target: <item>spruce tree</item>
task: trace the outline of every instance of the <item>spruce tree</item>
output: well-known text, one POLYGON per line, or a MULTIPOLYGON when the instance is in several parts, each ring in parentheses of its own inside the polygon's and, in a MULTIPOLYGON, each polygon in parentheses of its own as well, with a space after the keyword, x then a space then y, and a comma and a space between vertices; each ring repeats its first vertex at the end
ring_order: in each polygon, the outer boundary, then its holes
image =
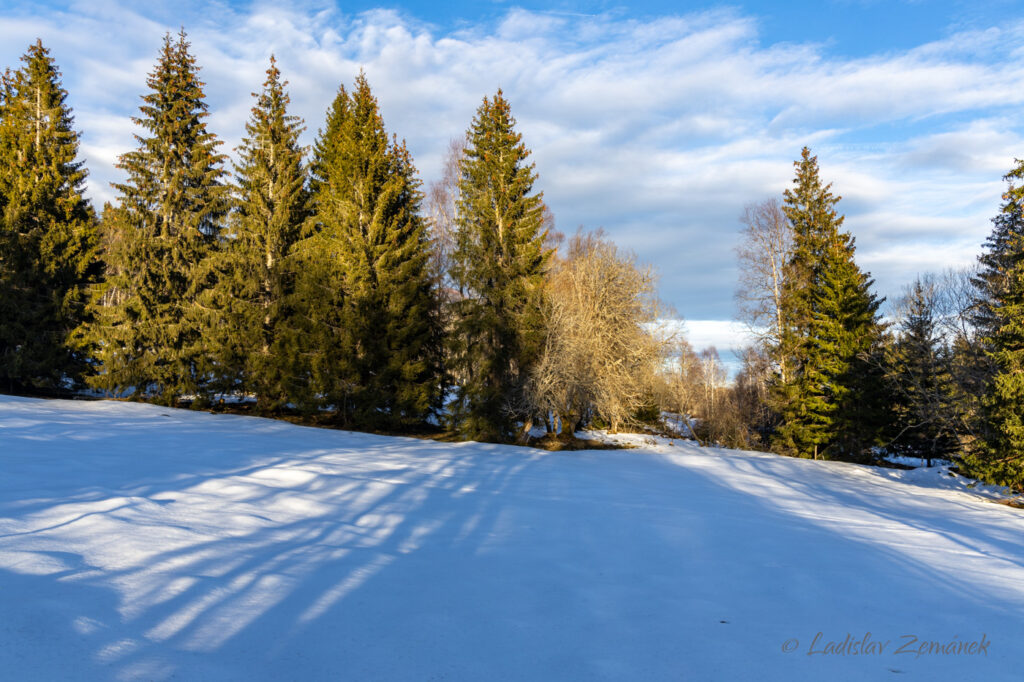
POLYGON ((901 454, 926 459, 931 467, 931 460, 950 455, 956 448, 951 405, 953 392, 949 355, 938 332, 938 322, 935 318, 933 288, 918 278, 905 299, 905 312, 899 324, 898 336, 886 350, 886 363, 892 399, 892 449, 901 454))
POLYGON ((966 454, 964 464, 968 472, 996 483, 1024 489, 1024 218, 1024 188, 1013 183, 1024 178, 1024 161, 1018 161, 1016 167, 1005 177, 1010 183, 1001 213, 994 221, 994 230, 985 243, 986 252, 980 257, 981 270, 975 283, 978 288, 977 314, 975 321, 982 338, 982 346, 989 363, 989 377, 982 405, 985 427, 981 444, 966 454))
POLYGON ((500 89, 493 98, 484 98, 467 133, 466 154, 461 166, 456 241, 451 275, 462 297, 455 305, 455 327, 452 337, 452 356, 457 364, 458 399, 454 415, 464 435, 480 440, 506 440, 514 434, 516 418, 527 416, 522 414, 523 392, 530 370, 538 358, 542 336, 541 287, 550 252, 544 245, 542 194, 532 192, 536 177, 533 164, 526 164, 530 153, 517 131, 509 106, 500 89))
POLYGON ((87 358, 77 350, 73 332, 83 320, 87 288, 98 276, 96 217, 83 193, 87 171, 78 156, 79 136, 73 127, 73 118, 59 72, 47 49, 38 40, 22 58, 22 68, 4 74, 0 88, 0 321, 0 386, 9 391, 53 391, 73 387, 88 370, 87 358))
POLYGON ((856 265, 854 238, 848 233, 839 233, 831 243, 823 275, 818 316, 822 332, 821 343, 835 354, 829 360, 834 371, 828 375, 834 405, 832 435, 825 457, 850 461, 869 461, 874 458, 870 448, 878 444, 886 419, 882 335, 884 326, 877 317, 881 301, 870 291, 874 281, 856 265))
POLYGON ((154 397, 166 405, 203 388, 213 369, 206 363, 196 304, 198 293, 209 285, 201 264, 218 240, 222 219, 228 208, 228 188, 222 183, 224 156, 216 151, 220 143, 206 128, 207 107, 196 64, 183 30, 175 41, 167 34, 155 70, 149 75, 140 116, 133 119, 147 134, 137 136, 138 148, 121 156, 118 167, 127 173, 126 182, 113 185, 120 194, 118 205, 104 211, 103 224, 107 266, 107 285, 93 307, 96 319, 88 335, 95 340, 102 371, 95 381, 97 387, 120 393, 131 391, 134 398, 154 397))
POLYGON ((351 108, 349 94, 342 85, 328 110, 325 127, 318 132, 308 167, 309 179, 309 217, 302 229, 302 237, 292 248, 291 262, 296 276, 288 304, 293 311, 296 334, 288 351, 293 379, 289 391, 289 401, 303 412, 314 413, 328 407, 334 407, 346 415, 352 389, 348 365, 349 331, 342 318, 344 301, 343 272, 339 262, 338 232, 323 222, 331 210, 331 202, 329 165, 336 156, 335 150, 351 108))
POLYGON ((325 405, 335 408, 342 423, 369 428, 398 428, 420 422, 439 406, 441 341, 436 292, 429 268, 430 246, 425 223, 419 213, 421 195, 412 160, 404 144, 388 138, 377 102, 364 75, 360 73, 351 96, 342 88, 329 111, 327 125, 317 142, 312 163, 313 233, 297 246, 297 258, 305 264, 297 291, 298 307, 312 329, 307 338, 314 342, 307 354, 312 393, 322 396, 325 405))
POLYGON ((203 332, 217 391, 255 394, 259 410, 270 413, 287 403, 292 376, 290 353, 294 335, 294 318, 289 305, 295 275, 291 255, 308 213, 308 193, 299 136, 304 129, 301 120, 286 111, 290 100, 273 56, 266 79, 252 109, 235 168, 236 180, 233 190, 233 207, 225 237, 206 261, 213 278, 212 286, 203 294, 201 310, 207 311, 203 332))
POLYGON ((786 381, 778 380, 772 389, 772 402, 782 421, 772 439, 774 449, 804 457, 824 457, 853 460, 866 458, 882 421, 875 405, 879 395, 881 374, 865 358, 877 349, 881 331, 876 312, 880 303, 870 292, 871 280, 854 263, 854 238, 840 230, 844 219, 834 208, 841 198, 831 193, 831 185, 822 185, 816 160, 805 147, 796 165, 795 189, 785 191, 784 211, 793 228, 793 249, 786 267, 782 305, 783 330, 780 341, 780 356, 786 365, 786 381))
POLYGON ((818 333, 819 320, 815 315, 816 296, 814 290, 831 233, 837 233, 843 219, 834 208, 838 200, 830 191, 830 185, 822 187, 815 157, 810 157, 808 148, 804 148, 801 161, 795 163, 797 170, 794 190, 785 190, 783 211, 793 227, 793 243, 790 257, 785 267, 780 315, 782 322, 778 355, 786 370, 780 374, 786 379, 774 383, 772 395, 775 410, 780 414, 781 422, 772 439, 773 448, 786 453, 804 456, 814 455, 827 442, 833 406, 822 391, 826 382, 821 354, 823 350, 814 341, 818 333))

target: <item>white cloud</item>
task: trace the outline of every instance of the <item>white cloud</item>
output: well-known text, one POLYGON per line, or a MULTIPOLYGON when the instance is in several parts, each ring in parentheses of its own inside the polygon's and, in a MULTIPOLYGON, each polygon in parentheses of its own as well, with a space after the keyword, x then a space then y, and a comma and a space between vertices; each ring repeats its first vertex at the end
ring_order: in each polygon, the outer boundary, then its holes
POLYGON ((754 340, 749 330, 744 324, 732 321, 714 320, 685 320, 682 324, 683 331, 687 340, 696 351, 714 347, 721 353, 740 351, 754 340))
POLYGON ((186 2, 174 17, 111 0, 78 4, 61 13, 7 16, 0 9, 0 64, 14 65, 23 49, 39 35, 64 71, 92 173, 91 193, 97 201, 114 198, 108 183, 119 176, 112 163, 133 145, 128 117, 134 115, 164 32, 185 24, 207 83, 212 127, 230 149, 238 144, 253 92, 260 86, 269 53, 274 52, 290 85, 295 112, 306 118, 310 143, 338 86, 365 68, 390 130, 407 139, 425 180, 436 176, 447 140, 462 135, 482 97, 502 86, 532 150, 545 194, 563 231, 603 225, 613 238, 659 268, 663 295, 683 316, 719 320, 731 317, 737 219, 745 203, 781 193, 792 177, 792 162, 806 143, 818 154, 823 176, 843 198, 846 226, 857 238, 859 261, 874 274, 884 295, 893 293, 920 270, 934 270, 973 259, 998 207, 1002 174, 1023 154, 1024 62, 1013 56, 1024 50, 1024 23, 959 34, 907 51, 854 59, 830 57, 815 43, 762 45, 756 18, 723 10, 639 21, 609 15, 573 16, 512 10, 497 24, 466 26, 447 34, 390 10, 351 15, 315 7, 288 9, 259 4, 244 10, 186 2))

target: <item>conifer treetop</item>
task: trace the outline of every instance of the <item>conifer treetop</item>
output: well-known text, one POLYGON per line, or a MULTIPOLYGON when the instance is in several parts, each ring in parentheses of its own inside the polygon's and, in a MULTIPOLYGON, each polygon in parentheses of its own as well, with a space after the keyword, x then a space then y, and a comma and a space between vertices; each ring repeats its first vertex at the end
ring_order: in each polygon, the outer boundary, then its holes
POLYGON ((87 173, 84 160, 78 160, 80 137, 73 127, 74 117, 66 101, 68 94, 61 83, 61 73, 41 40, 37 39, 21 58, 24 66, 13 73, 8 70, 3 77, 3 113, 0 117, 0 149, 7 149, 4 158, 13 166, 4 175, 22 184, 2 192, 10 198, 20 195, 35 206, 48 206, 55 220, 87 219, 91 210, 83 194, 87 173))
POLYGON ((543 220, 544 205, 542 192, 532 192, 537 176, 534 162, 527 163, 530 153, 518 131, 509 105, 500 88, 492 98, 484 97, 468 131, 464 159, 460 166, 462 175, 459 185, 458 218, 460 247, 455 270, 457 277, 467 283, 486 275, 482 271, 472 275, 473 270, 489 269, 486 263, 492 260, 499 269, 513 268, 505 274, 512 276, 516 268, 537 278, 551 254, 543 246, 547 233, 543 220))
POLYGON ((235 148, 240 154, 243 163, 234 165, 237 174, 245 165, 267 155, 272 155, 265 160, 273 165, 276 160, 272 156, 281 144, 301 157, 305 150, 298 145, 298 138, 306 128, 301 118, 287 113, 291 100, 286 88, 289 82, 281 80, 281 73, 278 68, 275 56, 271 55, 262 91, 250 93, 256 100, 245 127, 246 134, 243 138, 242 145, 235 148))
POLYGON ((128 182, 112 184, 123 196, 122 206, 147 213, 151 206, 158 205, 156 230, 170 237, 182 233, 211 237, 217 233, 219 220, 227 210, 227 189, 223 184, 225 155, 215 151, 223 143, 207 130, 205 119, 209 116, 198 65, 190 51, 186 33, 182 28, 175 41, 169 33, 165 34, 157 65, 147 78, 150 91, 142 96, 141 115, 133 118, 133 122, 148 132, 149 136, 134 134, 140 147, 121 156, 117 167, 127 172, 128 182))
POLYGON ((844 222, 844 216, 837 214, 836 205, 843 197, 831 194, 832 183, 823 185, 820 178, 817 157, 811 156, 810 149, 805 146, 801 152, 801 158, 793 164, 797 170, 794 180, 795 189, 785 189, 784 194, 785 203, 783 210, 792 223, 794 230, 799 233, 806 233, 814 232, 814 226, 819 230, 838 230, 844 222))

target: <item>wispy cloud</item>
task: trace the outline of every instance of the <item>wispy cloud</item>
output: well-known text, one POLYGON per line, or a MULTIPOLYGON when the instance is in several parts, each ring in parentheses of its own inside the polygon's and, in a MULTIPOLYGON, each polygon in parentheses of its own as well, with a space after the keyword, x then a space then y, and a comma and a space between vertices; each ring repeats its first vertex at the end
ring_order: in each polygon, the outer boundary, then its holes
POLYGON ((111 199, 115 157, 133 146, 133 116, 164 32, 186 25, 206 81, 211 107, 210 127, 231 147, 236 145, 271 51, 276 54, 290 86, 296 112, 306 118, 310 143, 337 88, 363 68, 380 100, 388 128, 408 140, 424 179, 436 177, 448 139, 462 135, 482 97, 501 86, 510 100, 527 144, 533 149, 542 188, 562 230, 599 226, 660 270, 663 297, 688 319, 722 320, 731 318, 738 217, 745 203, 781 193, 792 178, 792 162, 806 143, 818 154, 823 175, 845 199, 840 205, 857 240, 859 261, 874 274, 882 294, 893 294, 920 270, 935 270, 972 260, 998 206, 1003 174, 1024 151, 1020 117, 1024 106, 1024 22, 964 32, 908 50, 852 59, 829 56, 817 42, 764 44, 757 19, 728 9, 643 20, 613 15, 568 15, 510 10, 500 21, 443 31, 396 12, 381 10, 353 15, 312 5, 305 9, 183 5, 176 17, 109 0, 70 5, 66 10, 0 12, 0 64, 14 64, 24 47, 41 36, 64 70, 92 172, 91 195, 98 201, 111 199))

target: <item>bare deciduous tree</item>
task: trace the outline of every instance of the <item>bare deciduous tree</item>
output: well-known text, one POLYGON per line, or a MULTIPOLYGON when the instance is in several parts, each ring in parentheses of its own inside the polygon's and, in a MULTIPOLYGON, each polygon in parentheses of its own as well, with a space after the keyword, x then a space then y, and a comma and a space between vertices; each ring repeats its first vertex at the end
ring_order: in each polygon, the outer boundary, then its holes
POLYGON ((703 375, 700 359, 685 336, 680 335, 671 345, 671 361, 667 364, 663 373, 663 387, 660 399, 664 407, 686 421, 684 431, 691 432, 684 435, 693 435, 693 428, 689 418, 699 412, 700 398, 702 393, 703 375))
POLYGON ((559 425, 562 436, 571 437, 578 425, 598 415, 608 422, 612 431, 619 429, 650 398, 654 374, 662 354, 661 344, 645 326, 656 319, 658 306, 653 275, 649 268, 638 265, 634 255, 622 252, 599 232, 586 234, 581 231, 569 240, 566 258, 555 262, 547 280, 545 311, 546 336, 541 358, 531 376, 529 395, 535 411, 547 416, 549 432, 559 425))
POLYGON ((747 447, 749 441, 748 430, 738 409, 734 387, 730 385, 726 368, 722 363, 716 348, 712 346, 703 350, 698 356, 700 364, 702 388, 702 399, 697 413, 700 418, 700 426, 698 433, 702 434, 706 443, 735 448, 747 447))
POLYGON ((734 385, 730 383, 727 370, 714 347, 707 348, 698 353, 693 350, 688 341, 680 339, 675 342, 673 362, 666 365, 662 397, 663 405, 671 412, 677 413, 685 424, 685 435, 695 437, 700 444, 717 444, 729 447, 748 447, 750 443, 750 433, 740 401, 741 396, 734 385))
POLYGON ((732 388, 738 412, 742 421, 748 427, 746 448, 765 449, 768 445, 770 435, 775 425, 775 415, 769 407, 769 388, 772 377, 771 361, 762 347, 751 345, 744 349, 741 356, 742 365, 734 380, 732 388))
POLYGON ((700 351, 699 356, 702 373, 703 402, 708 408, 708 415, 713 416, 716 405, 720 400, 720 392, 727 384, 728 379, 727 372, 722 364, 716 348, 712 346, 700 351))
POLYGON ((934 289, 934 304, 939 328, 946 342, 952 344, 958 340, 965 341, 973 340, 977 335, 972 319, 977 302, 977 290, 974 283, 979 270, 978 265, 957 269, 948 269, 936 277, 926 276, 934 289))
MULTIPOLYGON (((739 243, 736 248, 739 268, 739 283, 736 295, 740 318, 767 349, 778 348, 782 337, 782 305, 784 270, 792 245, 792 229, 779 201, 773 198, 747 205, 740 219, 744 226, 739 243)), ((785 368, 781 362, 777 362, 778 368, 785 382, 785 368)))
POLYGON ((461 167, 461 163, 465 153, 463 140, 452 139, 446 151, 441 178, 428 186, 426 194, 426 211, 434 246, 433 253, 434 261, 433 268, 440 282, 442 293, 446 298, 452 287, 448 277, 451 264, 451 255, 455 246, 456 215, 461 167))

